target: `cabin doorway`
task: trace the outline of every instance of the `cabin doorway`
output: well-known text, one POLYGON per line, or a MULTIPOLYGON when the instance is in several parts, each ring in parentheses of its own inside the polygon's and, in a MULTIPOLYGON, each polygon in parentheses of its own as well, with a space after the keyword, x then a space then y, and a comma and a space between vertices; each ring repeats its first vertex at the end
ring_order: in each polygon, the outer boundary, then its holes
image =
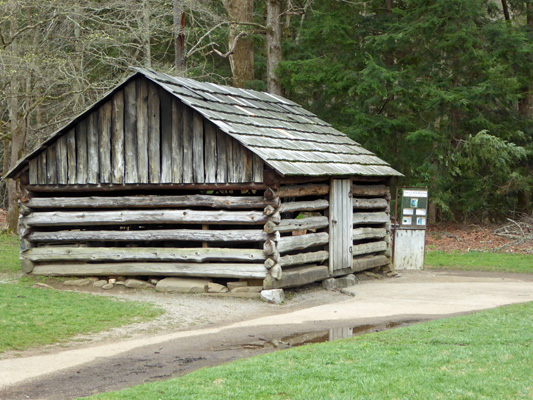
POLYGON ((329 268, 331 275, 337 271, 347 269, 352 267, 353 258, 352 254, 353 240, 353 213, 352 184, 350 179, 331 179, 329 207, 329 268))

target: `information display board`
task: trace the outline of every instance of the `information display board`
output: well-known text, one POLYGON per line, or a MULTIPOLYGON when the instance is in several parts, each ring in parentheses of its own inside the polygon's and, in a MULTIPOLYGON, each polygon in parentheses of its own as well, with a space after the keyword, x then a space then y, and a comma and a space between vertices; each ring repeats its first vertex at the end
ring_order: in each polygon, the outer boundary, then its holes
POLYGON ((402 228, 413 229, 425 229, 427 222, 428 194, 428 189, 412 188, 401 188, 401 197, 399 202, 400 212, 400 225, 402 228))

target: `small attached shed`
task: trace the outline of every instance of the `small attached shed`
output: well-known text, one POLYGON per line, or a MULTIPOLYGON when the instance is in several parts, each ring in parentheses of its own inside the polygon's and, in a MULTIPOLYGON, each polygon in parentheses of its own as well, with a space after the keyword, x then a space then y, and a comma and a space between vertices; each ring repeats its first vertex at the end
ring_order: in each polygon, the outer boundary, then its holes
POLYGON ((127 80, 48 139, 7 174, 8 178, 19 179, 22 191, 20 226, 22 268, 24 272, 48 276, 182 276, 219 278, 223 280, 262 280, 264 288, 292 287, 390 264, 390 178, 400 174, 372 153, 292 101, 266 93, 210 84, 138 68, 127 80))

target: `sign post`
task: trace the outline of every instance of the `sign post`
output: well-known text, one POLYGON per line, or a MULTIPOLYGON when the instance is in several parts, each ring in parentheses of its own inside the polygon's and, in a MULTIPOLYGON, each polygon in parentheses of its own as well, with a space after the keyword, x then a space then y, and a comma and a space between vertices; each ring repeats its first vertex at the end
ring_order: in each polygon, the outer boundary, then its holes
POLYGON ((424 264, 425 244, 425 231, 427 223, 428 195, 428 188, 399 188, 400 199, 397 194, 397 208, 400 207, 399 220, 397 218, 396 228, 394 238, 394 251, 393 262, 395 270, 410 269, 422 269, 424 264))

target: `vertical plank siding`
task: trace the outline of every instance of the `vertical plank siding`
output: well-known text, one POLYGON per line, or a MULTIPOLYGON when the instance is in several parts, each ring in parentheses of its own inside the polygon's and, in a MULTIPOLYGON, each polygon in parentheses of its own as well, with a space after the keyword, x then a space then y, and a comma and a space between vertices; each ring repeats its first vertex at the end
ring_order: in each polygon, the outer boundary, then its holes
POLYGON ((125 184, 150 183, 155 184, 186 183, 236 183, 263 182, 264 162, 212 123, 168 93, 145 79, 137 79, 126 84, 123 89, 113 94, 109 100, 77 122, 30 163, 30 184, 48 185, 125 184))
POLYGON ((124 160, 124 137, 125 139, 124 130, 124 92, 121 90, 113 96, 111 127, 111 149, 112 147, 111 158, 112 162, 111 169, 111 182, 115 184, 123 184, 125 171, 124 160))

